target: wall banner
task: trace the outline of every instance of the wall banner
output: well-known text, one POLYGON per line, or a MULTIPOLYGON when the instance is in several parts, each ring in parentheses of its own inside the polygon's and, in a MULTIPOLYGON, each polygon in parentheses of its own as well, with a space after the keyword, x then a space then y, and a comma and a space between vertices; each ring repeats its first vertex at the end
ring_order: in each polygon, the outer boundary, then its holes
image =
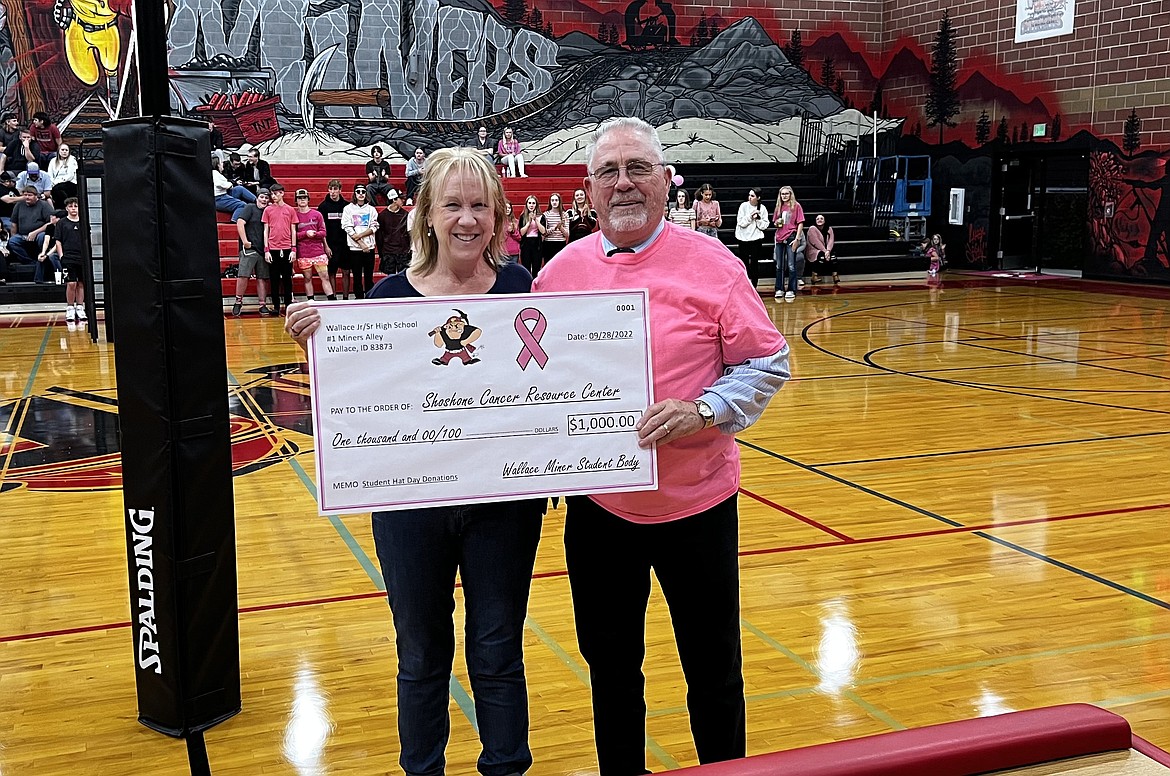
POLYGON ((1015 42, 1019 43, 1064 35, 1072 32, 1075 12, 1075 0, 1016 0, 1017 7, 1015 31, 1015 42))

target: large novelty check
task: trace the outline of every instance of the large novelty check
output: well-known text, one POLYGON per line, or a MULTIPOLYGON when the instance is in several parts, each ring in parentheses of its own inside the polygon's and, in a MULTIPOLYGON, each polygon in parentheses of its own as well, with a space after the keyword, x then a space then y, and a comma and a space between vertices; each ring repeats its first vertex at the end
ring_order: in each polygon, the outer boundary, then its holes
POLYGON ((646 290, 596 293, 567 293, 327 302, 319 304, 321 326, 310 342, 309 351, 319 507, 322 514, 400 509, 560 495, 649 490, 657 488, 656 454, 637 446, 636 422, 650 402, 652 379, 646 290))

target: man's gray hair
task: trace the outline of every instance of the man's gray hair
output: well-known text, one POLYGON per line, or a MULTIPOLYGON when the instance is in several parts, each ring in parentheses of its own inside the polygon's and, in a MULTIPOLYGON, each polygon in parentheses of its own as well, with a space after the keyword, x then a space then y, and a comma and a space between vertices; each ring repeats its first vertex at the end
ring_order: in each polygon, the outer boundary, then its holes
POLYGON ((625 129, 643 136, 650 145, 657 157, 654 161, 664 161, 664 150, 657 131, 653 126, 636 117, 620 117, 607 120, 598 127, 586 149, 586 162, 591 171, 594 154, 597 146, 604 137, 611 132, 620 129, 625 129))

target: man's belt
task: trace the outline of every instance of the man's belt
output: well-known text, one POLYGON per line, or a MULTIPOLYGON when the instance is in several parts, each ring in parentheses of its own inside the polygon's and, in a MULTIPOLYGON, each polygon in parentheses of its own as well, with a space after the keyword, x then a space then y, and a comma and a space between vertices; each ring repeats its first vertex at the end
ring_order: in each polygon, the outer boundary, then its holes
POLYGON ((74 19, 79 26, 86 32, 93 33, 102 31, 110 28, 116 25, 117 21, 116 16, 104 24, 98 25, 92 24, 79 19, 74 19))

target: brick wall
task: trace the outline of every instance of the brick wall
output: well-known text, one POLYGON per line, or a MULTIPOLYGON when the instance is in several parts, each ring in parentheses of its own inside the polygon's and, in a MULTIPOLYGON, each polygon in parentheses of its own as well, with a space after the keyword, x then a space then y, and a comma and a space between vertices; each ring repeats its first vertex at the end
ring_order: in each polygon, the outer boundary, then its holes
MULTIPOLYGON (((960 83, 977 70, 1025 103, 1037 98, 1051 114, 1061 113, 1063 138, 1083 128, 1120 142, 1125 118, 1135 109, 1142 120, 1142 147, 1170 145, 1170 5, 1161 0, 1077 0, 1073 32, 1065 36, 1021 43, 1014 42, 1015 3, 1010 0, 978 0, 951 7, 952 21, 959 35, 960 83)), ((929 52, 933 46, 942 10, 936 0, 910 0, 904 3, 886 0, 882 48, 889 56, 901 45, 915 45, 929 52)), ((1011 126, 1043 120, 1032 110, 1024 109, 1009 99, 964 104, 959 123, 971 128, 985 108, 995 124, 1006 114, 1011 126)), ((926 85, 895 79, 884 90, 890 102, 909 109, 922 104, 926 85)))

